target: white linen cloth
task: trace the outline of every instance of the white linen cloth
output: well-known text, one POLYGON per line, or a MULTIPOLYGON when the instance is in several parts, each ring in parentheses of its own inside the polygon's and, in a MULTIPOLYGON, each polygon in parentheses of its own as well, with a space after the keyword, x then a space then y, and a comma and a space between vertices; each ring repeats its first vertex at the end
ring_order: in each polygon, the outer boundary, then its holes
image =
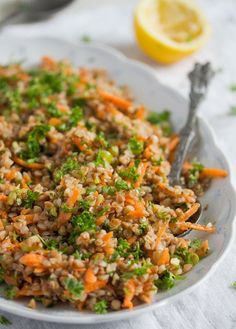
MULTIPOLYGON (((236 93, 231 92, 229 86, 236 83, 236 0, 199 0, 213 26, 213 35, 207 46, 201 51, 179 63, 169 66, 162 66, 154 63, 143 55, 135 44, 132 23, 133 8, 137 2, 136 0, 79 0, 62 12, 45 22, 11 26, 5 29, 1 34, 16 36, 55 36, 79 42, 84 35, 89 36, 93 42, 103 43, 113 46, 128 56, 145 62, 155 68, 158 78, 164 83, 172 86, 186 96, 188 91, 188 82, 186 78, 186 74, 197 60, 201 61, 210 60, 219 71, 212 84, 206 101, 202 107, 205 116, 211 124, 218 138, 218 142, 235 168, 236 164, 236 116, 229 116, 230 105, 236 106, 236 93)), ((12 324, 9 328, 22 329, 60 329, 65 328, 100 329, 147 329, 230 329, 236 328, 236 291, 231 285, 236 279, 236 239, 231 249, 214 273, 191 293, 166 306, 160 307, 155 312, 147 312, 139 317, 124 321, 105 324, 87 325, 72 325, 54 324, 30 320, 0 312, 5 315, 11 320, 12 324)), ((235 174, 232 178, 236 187, 236 179, 235 174)))

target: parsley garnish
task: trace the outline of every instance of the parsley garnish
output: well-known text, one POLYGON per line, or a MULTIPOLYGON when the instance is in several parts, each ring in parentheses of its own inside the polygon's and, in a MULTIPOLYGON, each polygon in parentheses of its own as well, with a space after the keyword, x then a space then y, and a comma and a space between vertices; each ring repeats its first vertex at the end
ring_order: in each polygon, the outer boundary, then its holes
POLYGON ((231 106, 230 111, 231 116, 232 115, 236 115, 236 106, 231 106))
POLYGON ((157 113, 158 112, 151 112, 147 118, 148 121, 153 124, 159 124, 164 122, 168 122, 170 119, 170 112, 165 110, 165 111, 157 113))
POLYGON ((88 35, 84 35, 81 37, 81 41, 85 42, 83 43, 88 43, 92 41, 91 37, 88 35))
POLYGON ((119 172, 119 174, 122 178, 126 178, 132 181, 133 182, 137 182, 140 176, 137 172, 137 170, 136 166, 132 166, 134 167, 128 168, 119 172))
POLYGON ((184 263, 189 264, 196 265, 199 261, 199 257, 196 253, 190 252, 189 251, 187 248, 182 248, 180 247, 175 250, 174 255, 175 256, 178 258, 183 259, 184 263))
POLYGON ((135 138, 137 137, 132 137, 129 141, 128 145, 130 149, 134 155, 139 155, 143 152, 144 148, 144 143, 143 141, 139 141, 135 138))
POLYGON ((102 188, 102 192, 109 195, 114 195, 116 190, 115 189, 113 186, 103 186, 102 188))
POLYGON ((133 277, 134 276, 142 276, 146 274, 148 270, 152 265, 150 263, 146 263, 140 267, 136 268, 132 271, 124 273, 122 276, 124 279, 128 279, 133 277))
POLYGON ((47 106, 47 111, 50 116, 58 118, 62 116, 62 114, 58 109, 55 104, 51 103, 47 106))
POLYGON ((16 295, 17 290, 15 286, 13 286, 7 285, 5 289, 5 297, 8 299, 14 299, 14 298, 16 295))
POLYGON ((79 121, 81 121, 83 118, 83 112, 80 106, 75 106, 75 107, 71 109, 71 112, 67 122, 62 124, 56 128, 58 129, 58 130, 63 132, 66 131, 70 130, 72 127, 76 127, 79 121))
POLYGON ((101 149, 99 149, 98 154, 97 152, 96 158, 94 162, 96 166, 102 165, 100 166, 106 166, 106 165, 111 163, 113 160, 113 155, 108 151, 101 149))
POLYGON ((5 316, 1 315, 0 316, 0 324, 4 326, 5 324, 5 326, 10 325, 12 324, 10 320, 8 320, 5 316))
POLYGON ((190 246, 190 248, 197 249, 201 247, 202 241, 203 240, 197 239, 193 239, 195 240, 191 241, 190 246))
POLYGON ((0 284, 4 282, 4 272, 5 272, 3 268, 1 266, 0 269, 0 284))
POLYGON ((75 216, 73 216, 71 222, 78 232, 79 233, 86 231, 96 230, 95 218, 94 214, 88 211, 83 211, 82 214, 75 216))
POLYGON ((193 186, 198 183, 199 175, 199 174, 204 168, 204 167, 201 163, 197 162, 193 162, 192 164, 192 168, 188 171, 189 176, 188 177, 188 182, 190 186, 193 186))
POLYGON ((167 270, 163 272, 158 279, 155 280, 155 284, 158 289, 163 290, 167 290, 173 288, 175 285, 176 276, 172 273, 167 270))
POLYGON ((84 286, 82 282, 76 279, 68 278, 67 277, 64 281, 65 288, 75 297, 79 298, 84 289, 84 286))
POLYGON ((234 281, 232 285, 234 289, 235 288, 236 290, 236 281, 234 281))
POLYGON ((35 203, 38 199, 39 195, 39 192, 35 192, 30 190, 27 190, 26 200, 25 198, 23 201, 23 206, 26 208, 32 208, 35 203))
POLYGON ((95 313, 99 314, 103 314, 107 313, 107 309, 108 307, 107 302, 106 300, 102 300, 98 302, 94 305, 94 309, 95 313))
POLYGON ((232 84, 230 87, 230 89, 232 92, 236 92, 236 84, 232 84))
POLYGON ((84 210, 89 210, 90 206, 90 203, 88 201, 84 200, 80 200, 79 203, 79 208, 83 209, 84 210))
POLYGON ((50 129, 50 126, 46 125, 37 125, 39 126, 35 126, 28 134, 26 144, 26 148, 21 154, 22 158, 26 159, 27 160, 34 160, 38 157, 41 150, 40 140, 41 142, 45 137, 47 133, 50 129))
POLYGON ((54 178, 55 182, 59 182, 63 176, 69 173, 74 170, 78 170, 80 167, 80 165, 75 157, 69 157, 62 165, 59 169, 56 170, 54 174, 54 178))
POLYGON ((115 183, 115 187, 117 191, 125 190, 129 190, 130 189, 128 185, 124 180, 120 179, 118 179, 115 183))

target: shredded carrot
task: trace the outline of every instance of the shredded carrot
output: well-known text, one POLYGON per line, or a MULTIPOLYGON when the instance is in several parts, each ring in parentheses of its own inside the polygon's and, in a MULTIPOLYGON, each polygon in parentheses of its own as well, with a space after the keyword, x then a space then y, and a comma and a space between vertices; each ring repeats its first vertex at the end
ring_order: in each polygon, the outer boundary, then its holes
POLYGON ((193 166, 192 165, 190 162, 186 161, 187 162, 184 162, 183 166, 183 170, 186 171, 187 171, 191 169, 192 169, 193 166))
POLYGON ((125 297, 123 302, 122 307, 131 309, 133 306, 132 300, 134 296, 135 292, 136 284, 135 286, 135 281, 132 279, 131 279, 126 282, 124 287, 125 291, 125 297))
POLYGON ((40 163, 29 163, 18 157, 14 155, 13 157, 13 161, 19 165, 23 167, 35 170, 42 169, 44 168, 44 165, 40 163))
POLYGON ((188 220, 191 216, 197 212, 200 206, 200 204, 199 203, 195 203, 193 206, 180 216, 179 220, 180 222, 184 222, 188 220))
POLYGON ((138 165, 137 173, 139 174, 139 178, 138 179, 134 184, 135 188, 141 187, 139 186, 141 185, 146 172, 147 166, 148 168, 148 163, 146 162, 140 162, 139 167, 138 165))
POLYGON ((32 288, 28 286, 22 288, 18 291, 16 296, 18 297, 23 296, 40 296, 44 295, 44 292, 41 290, 32 290, 32 288))
POLYGON ((180 229, 185 231, 186 230, 191 229, 201 231, 212 233, 215 232, 215 227, 213 226, 210 227, 199 224, 195 224, 190 222, 183 222, 179 223, 177 222, 176 224, 180 229))
POLYGON ((159 183, 158 186, 161 191, 166 194, 172 197, 176 197, 178 196, 176 192, 170 187, 168 186, 163 183, 159 183))
POLYGON ((80 151, 84 151, 86 149, 86 145, 84 144, 83 143, 79 137, 74 135, 72 138, 72 143, 77 146, 80 151))
POLYGON ((0 201, 5 201, 9 198, 5 195, 3 194, 0 194, 0 201))
POLYGON ((49 119, 48 124, 53 126, 57 126, 61 124, 62 123, 61 119, 53 117, 49 119))
POLYGON ((16 175, 18 171, 18 170, 14 168, 12 169, 7 173, 6 172, 5 177, 6 179, 11 181, 12 180, 16 178, 16 175))
POLYGON ((134 210, 128 212, 128 216, 134 219, 138 219, 144 216, 144 213, 145 209, 144 205, 141 201, 132 199, 133 198, 126 198, 127 203, 131 204, 134 208, 134 210))
POLYGON ((30 253, 23 255, 19 260, 20 263, 26 266, 33 267, 44 267, 43 264, 44 259, 46 259, 42 255, 31 252, 30 253))
POLYGON ((106 242, 109 241, 111 240, 109 239, 111 239, 113 235, 113 231, 111 231, 109 232, 104 235, 103 234, 102 240, 106 242))
POLYGON ((103 100, 110 102, 119 108, 126 110, 131 106, 131 102, 118 96, 110 94, 110 93, 101 90, 99 93, 103 100))
POLYGON ((106 216, 101 216, 97 218, 96 221, 96 225, 100 226, 101 225, 105 222, 106 216))
POLYGON ((179 136, 175 135, 171 140, 168 146, 170 152, 173 152, 176 148, 179 143, 180 139, 179 136))
POLYGON ((145 108, 142 106, 138 108, 135 114, 135 118, 141 120, 143 120, 145 115, 145 108))
MULTIPOLYGON (((74 188, 71 195, 67 200, 66 203, 69 208, 73 208, 73 207, 78 199, 79 199, 80 193, 80 191, 76 188, 74 188)), ((58 219, 60 225, 65 223, 69 221, 72 215, 71 213, 60 212, 58 219)))
POLYGON ((85 282, 89 283, 93 283, 92 284, 96 282, 97 280, 97 279, 92 269, 90 268, 88 268, 86 272, 85 271, 85 275, 84 278, 85 282))
POLYGON ((153 153, 152 153, 151 149, 151 145, 148 145, 145 149, 143 153, 143 155, 146 159, 150 159, 151 158, 153 153))
POLYGON ((203 242, 202 240, 202 243, 199 249, 197 251, 196 249, 196 253, 199 255, 197 256, 204 257, 206 255, 209 249, 209 245, 208 240, 204 240, 203 242))
POLYGON ((163 265, 165 265, 169 263, 170 259, 169 249, 167 248, 165 248, 162 252, 160 258, 158 259, 157 264, 158 266, 163 265))
POLYGON ((52 58, 48 56, 44 56, 42 59, 42 67, 48 69, 55 70, 58 66, 57 62, 52 58))
POLYGON ((155 245, 155 249, 157 249, 159 245, 164 234, 165 233, 168 226, 168 223, 163 223, 161 224, 160 224, 158 229, 155 245))
POLYGON ((107 282, 107 280, 97 280, 97 281, 93 283, 88 283, 86 281, 84 285, 85 291, 87 293, 93 292, 106 286, 107 282))
POLYGON ((200 174, 202 175, 200 176, 215 177, 226 177, 228 176, 228 172, 226 170, 218 168, 203 168, 203 169, 200 174))
POLYGON ((72 193, 70 197, 68 198, 67 202, 67 206, 69 207, 73 207, 76 202, 78 199, 80 195, 80 193, 79 189, 75 188, 74 188, 72 193))
POLYGON ((0 230, 3 230, 4 228, 3 222, 0 218, 0 230))
POLYGON ((33 214, 35 213, 31 214, 22 214, 18 216, 13 217, 12 220, 15 221, 20 220, 18 219, 23 219, 27 221, 27 224, 31 224, 33 223, 35 218, 37 218, 37 214, 33 214))

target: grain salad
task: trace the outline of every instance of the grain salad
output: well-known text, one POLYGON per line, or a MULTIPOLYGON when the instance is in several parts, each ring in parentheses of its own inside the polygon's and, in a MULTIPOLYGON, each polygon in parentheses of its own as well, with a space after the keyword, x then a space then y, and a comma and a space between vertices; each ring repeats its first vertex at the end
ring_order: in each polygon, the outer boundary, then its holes
POLYGON ((211 223, 207 225, 193 224, 188 219, 200 208, 197 198, 212 177, 224 177, 228 174, 223 169, 207 168, 197 162, 186 162, 183 167, 182 186, 169 186, 168 177, 179 137, 172 132, 168 110, 158 113, 151 112, 133 100, 127 88, 117 86, 104 71, 96 69, 75 68, 65 61, 59 62, 45 56, 38 67, 26 71, 19 63, 0 67, 0 284, 1 294, 8 298, 28 297, 28 307, 35 308, 39 302, 46 306, 52 306, 60 302, 72 304, 78 310, 89 310, 100 314, 125 308, 132 308, 141 303, 151 303, 157 291, 172 288, 177 280, 199 262, 201 258, 207 255, 209 249, 207 240, 195 239, 191 241, 177 234, 192 229, 213 233, 216 229, 211 223))

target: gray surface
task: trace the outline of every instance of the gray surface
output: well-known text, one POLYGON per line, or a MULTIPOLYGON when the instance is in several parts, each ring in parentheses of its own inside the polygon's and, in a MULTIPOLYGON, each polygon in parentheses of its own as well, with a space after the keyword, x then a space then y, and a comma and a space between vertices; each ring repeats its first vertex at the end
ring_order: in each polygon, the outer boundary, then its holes
MULTIPOLYGON (((139 52, 133 41, 131 16, 134 0, 99 0, 99 7, 97 0, 81 0, 61 14, 47 22, 34 24, 27 26, 16 26, 6 29, 3 33, 14 35, 44 35, 59 36, 79 41, 83 35, 88 34, 93 40, 109 44, 118 48, 129 56, 145 61, 155 67, 160 80, 174 87, 183 93, 187 93, 187 84, 186 74, 196 60, 211 60, 217 68, 222 69, 213 83, 207 101, 202 109, 215 130, 220 145, 235 166, 236 160, 235 132, 236 128, 236 118, 228 115, 230 105, 236 105, 236 93, 229 92, 229 85, 236 82, 236 63, 235 59, 236 47, 236 0, 200 0, 213 25, 213 37, 207 46, 200 52, 180 63, 173 66, 163 67, 156 65, 139 52)), ((161 328, 168 329, 206 329, 210 328, 223 329, 236 328, 236 292, 231 286, 232 282, 236 280, 236 242, 224 260, 210 278, 199 286, 195 292, 176 302, 161 308, 154 312, 149 312, 141 317, 116 323, 90 326, 48 324, 41 322, 24 319, 10 315, 6 315, 14 324, 8 328, 30 329, 40 329, 85 328, 108 329, 112 328, 123 329, 157 329, 161 328)), ((235 185, 236 180, 234 175, 233 180, 235 185)))

